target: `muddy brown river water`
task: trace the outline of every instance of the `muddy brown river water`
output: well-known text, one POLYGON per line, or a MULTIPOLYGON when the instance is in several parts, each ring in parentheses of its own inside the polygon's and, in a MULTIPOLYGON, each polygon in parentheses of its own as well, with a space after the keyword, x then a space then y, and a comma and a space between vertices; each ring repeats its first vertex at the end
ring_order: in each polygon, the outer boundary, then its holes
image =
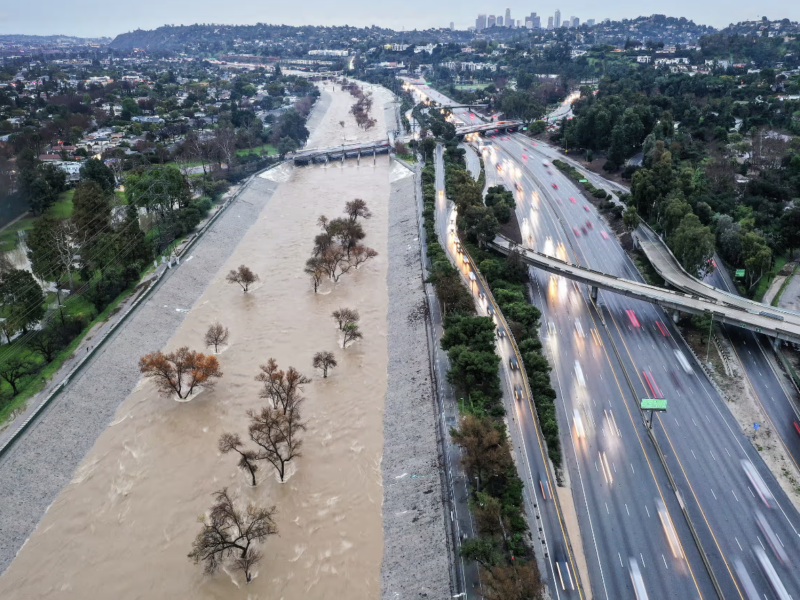
MULTIPOLYGON (((0 597, 7 599, 62 598, 232 599, 379 598, 383 543, 381 521, 381 477, 382 421, 387 371, 387 258, 389 159, 381 156, 373 167, 372 160, 328 167, 284 168, 269 176, 285 179, 224 267, 218 272, 165 349, 186 345, 202 351, 204 331, 217 319, 230 329, 230 343, 218 356, 224 375, 217 387, 183 403, 160 397, 150 381, 143 381, 120 406, 115 417, 0 580, 0 597), (255 374, 271 356, 284 368, 292 365, 314 379, 305 389, 304 416, 308 426, 302 456, 292 463, 290 478, 282 485, 265 462, 254 489, 232 455, 220 455, 216 446, 221 432, 238 432, 246 439, 246 410, 261 407, 255 374), (211 504, 213 491, 227 486, 244 502, 278 506, 276 521, 280 532, 260 547, 264 555, 251 584, 245 586, 241 574, 222 572, 208 577, 186 557, 199 527, 197 519, 211 504), (349 199, 364 198, 374 214, 365 224, 366 244, 378 250, 379 256, 316 296, 302 268, 311 251, 318 215, 338 216, 349 199), (364 339, 343 350, 331 312, 342 306, 360 311, 364 339), (246 263, 262 280, 249 294, 224 281, 226 272, 246 263), (310 366, 314 352, 332 350, 340 364, 326 380, 310 366)), ((343 93, 336 93, 330 109, 338 122, 322 124, 314 137, 316 147, 341 134, 338 115, 344 115, 352 100, 343 93)), ((384 131, 381 101, 376 101, 374 113, 380 120, 376 138, 384 131)), ((258 192, 257 180, 238 201, 258 192)))

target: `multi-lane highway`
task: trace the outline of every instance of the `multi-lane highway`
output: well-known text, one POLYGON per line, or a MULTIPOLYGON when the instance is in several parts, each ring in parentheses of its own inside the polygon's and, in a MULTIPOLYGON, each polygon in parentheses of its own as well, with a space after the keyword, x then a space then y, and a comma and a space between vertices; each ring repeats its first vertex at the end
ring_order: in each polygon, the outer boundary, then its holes
MULTIPOLYGON (((652 305, 601 291, 598 304, 608 326, 604 329, 585 289, 575 288, 571 282, 533 272, 537 293, 535 300, 549 318, 563 324, 553 336, 562 333, 551 347, 557 371, 587 389, 589 378, 618 379, 617 394, 592 389, 587 400, 607 402, 619 425, 619 414, 628 414, 634 430, 639 422, 638 399, 657 396, 668 399, 668 412, 656 417, 656 435, 725 598, 747 598, 747 576, 760 597, 771 598, 771 584, 763 574, 755 548, 765 544, 777 575, 796 598, 799 587, 791 564, 781 565, 756 521, 757 510, 791 556, 800 550, 800 517, 697 365, 663 312, 652 305), (586 339, 588 327, 611 337, 619 353, 605 352, 608 364, 590 362, 586 353, 566 342, 568 337, 586 339), (751 461, 760 477, 751 482, 741 460, 751 461), (769 509, 758 494, 762 479, 764 483, 769 509), (739 560, 749 575, 734 575, 739 560)), ((570 261, 623 277, 641 280, 638 273, 595 212, 569 180, 549 165, 550 157, 522 135, 491 139, 497 150, 487 151, 487 174, 493 169, 511 190, 519 183, 522 189, 517 192, 518 212, 526 243, 541 252, 559 254, 570 261)), ((640 566, 645 585, 655 597, 673 596, 655 576, 653 560, 641 555, 640 566)), ((574 428, 574 411, 580 394, 562 389, 562 427, 574 428)), ((620 462, 630 458, 637 440, 630 432, 621 431, 620 462)), ((587 503, 588 512, 597 528, 604 515, 587 503)), ((597 349, 608 347, 607 339, 590 332, 597 349)), ((700 581, 701 562, 689 560, 692 574, 700 581)), ((646 521, 639 520, 634 527, 641 538, 646 521)), ((707 598, 710 592, 698 583, 698 593, 707 598)), ((624 563, 625 554, 634 555, 629 547, 619 551, 624 563)), ((680 535, 685 549, 692 538, 680 535)), ((575 446, 576 462, 583 452, 575 446)), ((592 580, 593 589, 598 592, 598 584, 592 580)))
MULTIPOLYGON (((524 499, 540 570, 554 598, 585 598, 577 577, 577 561, 570 547, 565 517, 557 499, 552 496, 557 485, 546 461, 546 449, 535 424, 532 405, 528 397, 515 399, 513 390, 522 385, 521 374, 509 366, 515 351, 506 336, 497 338, 497 351, 501 358, 501 380, 509 423, 509 431, 514 448, 519 452, 517 463, 519 475, 525 484, 524 499)), ((489 295, 479 279, 471 274, 472 270, 464 255, 460 252, 455 234, 453 204, 446 199, 443 160, 443 148, 438 145, 435 156, 436 170, 436 226, 439 240, 453 263, 457 266, 474 296, 479 314, 488 317, 491 313, 489 295)))
MULTIPOLYGON (((570 483, 577 507, 594 597, 641 598, 642 589, 652 598, 715 597, 715 593, 697 548, 702 547, 721 596, 746 600, 800 597, 796 558, 800 549, 800 516, 775 480, 661 309, 641 302, 602 291, 595 306, 584 286, 531 270, 533 299, 543 313, 543 338, 550 353, 559 399, 559 416, 570 483), (644 431, 638 406, 641 398, 667 398, 669 410, 655 418, 655 435, 678 491, 675 495, 666 482, 666 473, 644 431), (679 502, 685 507, 697 536, 697 545, 681 513, 679 502), (641 578, 638 591, 633 588, 632 573, 641 578), (675 533, 661 523, 673 523, 675 533)), ((496 149, 486 153, 487 185, 503 181, 513 191, 519 183, 517 211, 526 243, 532 248, 601 271, 640 281, 640 276, 611 233, 572 183, 549 163, 559 152, 518 134, 491 139, 496 149)), ((753 366, 745 359, 750 379, 753 366)), ((465 122, 464 110, 455 115, 465 122)), ((607 189, 609 183, 594 176, 607 189)))
MULTIPOLYGON (((565 457, 578 510, 595 598, 636 598, 630 574, 630 559, 635 558, 646 588, 665 596, 686 598, 713 597, 714 592, 677 501, 647 435, 623 373, 616 360, 602 318, 589 299, 585 288, 568 280, 531 269, 532 298, 543 314, 543 335, 554 372, 565 457)), ((548 204, 559 201, 537 186, 532 173, 521 167, 518 173, 509 156, 503 159, 503 148, 483 154, 490 184, 503 182, 512 190, 518 182, 523 189, 517 192, 517 212, 525 245, 562 259, 570 259, 571 243, 557 213, 548 204)), ((584 211, 582 224, 591 219, 593 232, 602 240, 603 224, 584 211)))

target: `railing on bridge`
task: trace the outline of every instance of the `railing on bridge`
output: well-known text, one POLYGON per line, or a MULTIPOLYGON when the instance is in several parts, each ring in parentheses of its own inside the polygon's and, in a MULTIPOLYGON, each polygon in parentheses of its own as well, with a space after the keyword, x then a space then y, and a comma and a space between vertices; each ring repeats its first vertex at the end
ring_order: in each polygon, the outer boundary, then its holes
POLYGON ((523 262, 554 274, 563 276, 591 287, 592 298, 596 297, 598 288, 659 305, 672 310, 696 314, 711 313, 716 321, 727 323, 771 336, 778 339, 800 343, 800 325, 782 320, 770 315, 733 306, 719 300, 711 299, 688 293, 678 292, 615 276, 572 264, 518 245, 503 236, 498 236, 487 245, 505 255, 517 251, 523 262))

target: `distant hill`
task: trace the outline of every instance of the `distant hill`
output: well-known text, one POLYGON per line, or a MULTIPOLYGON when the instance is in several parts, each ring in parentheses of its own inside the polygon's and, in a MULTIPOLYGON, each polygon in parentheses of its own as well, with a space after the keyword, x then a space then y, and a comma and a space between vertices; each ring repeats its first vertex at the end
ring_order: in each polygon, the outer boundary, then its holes
POLYGON ((334 27, 271 25, 267 24, 245 25, 214 25, 197 24, 185 26, 163 26, 153 30, 138 30, 119 35, 110 44, 112 49, 127 51, 135 49, 181 51, 232 51, 240 46, 265 45, 278 42, 286 43, 292 41, 299 43, 323 43, 335 40, 348 40, 353 37, 363 38, 365 34, 374 35, 391 35, 395 32, 378 28, 334 27))
POLYGON ((108 44, 112 39, 107 37, 89 38, 85 38, 63 35, 52 35, 46 36, 15 34, 0 34, 0 44, 8 44, 43 45, 66 44, 82 45, 83 44, 108 44))

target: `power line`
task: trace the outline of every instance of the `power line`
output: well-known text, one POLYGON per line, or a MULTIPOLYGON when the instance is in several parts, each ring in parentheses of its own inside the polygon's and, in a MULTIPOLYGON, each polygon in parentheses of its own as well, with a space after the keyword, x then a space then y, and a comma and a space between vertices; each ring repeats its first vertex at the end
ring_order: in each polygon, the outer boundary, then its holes
MULTIPOLYGON (((44 326, 39 329, 32 329, 22 336, 12 341, 0 355, 0 362, 8 358, 19 346, 24 345, 52 321, 58 311, 53 310, 39 322, 44 326)), ((124 258, 132 249, 138 240, 133 240, 122 250, 115 255, 114 259, 107 264, 103 269, 108 269, 114 266, 124 258)), ((81 297, 91 285, 91 280, 82 285, 77 292, 70 295, 59 308, 64 308, 71 302, 81 297)))

